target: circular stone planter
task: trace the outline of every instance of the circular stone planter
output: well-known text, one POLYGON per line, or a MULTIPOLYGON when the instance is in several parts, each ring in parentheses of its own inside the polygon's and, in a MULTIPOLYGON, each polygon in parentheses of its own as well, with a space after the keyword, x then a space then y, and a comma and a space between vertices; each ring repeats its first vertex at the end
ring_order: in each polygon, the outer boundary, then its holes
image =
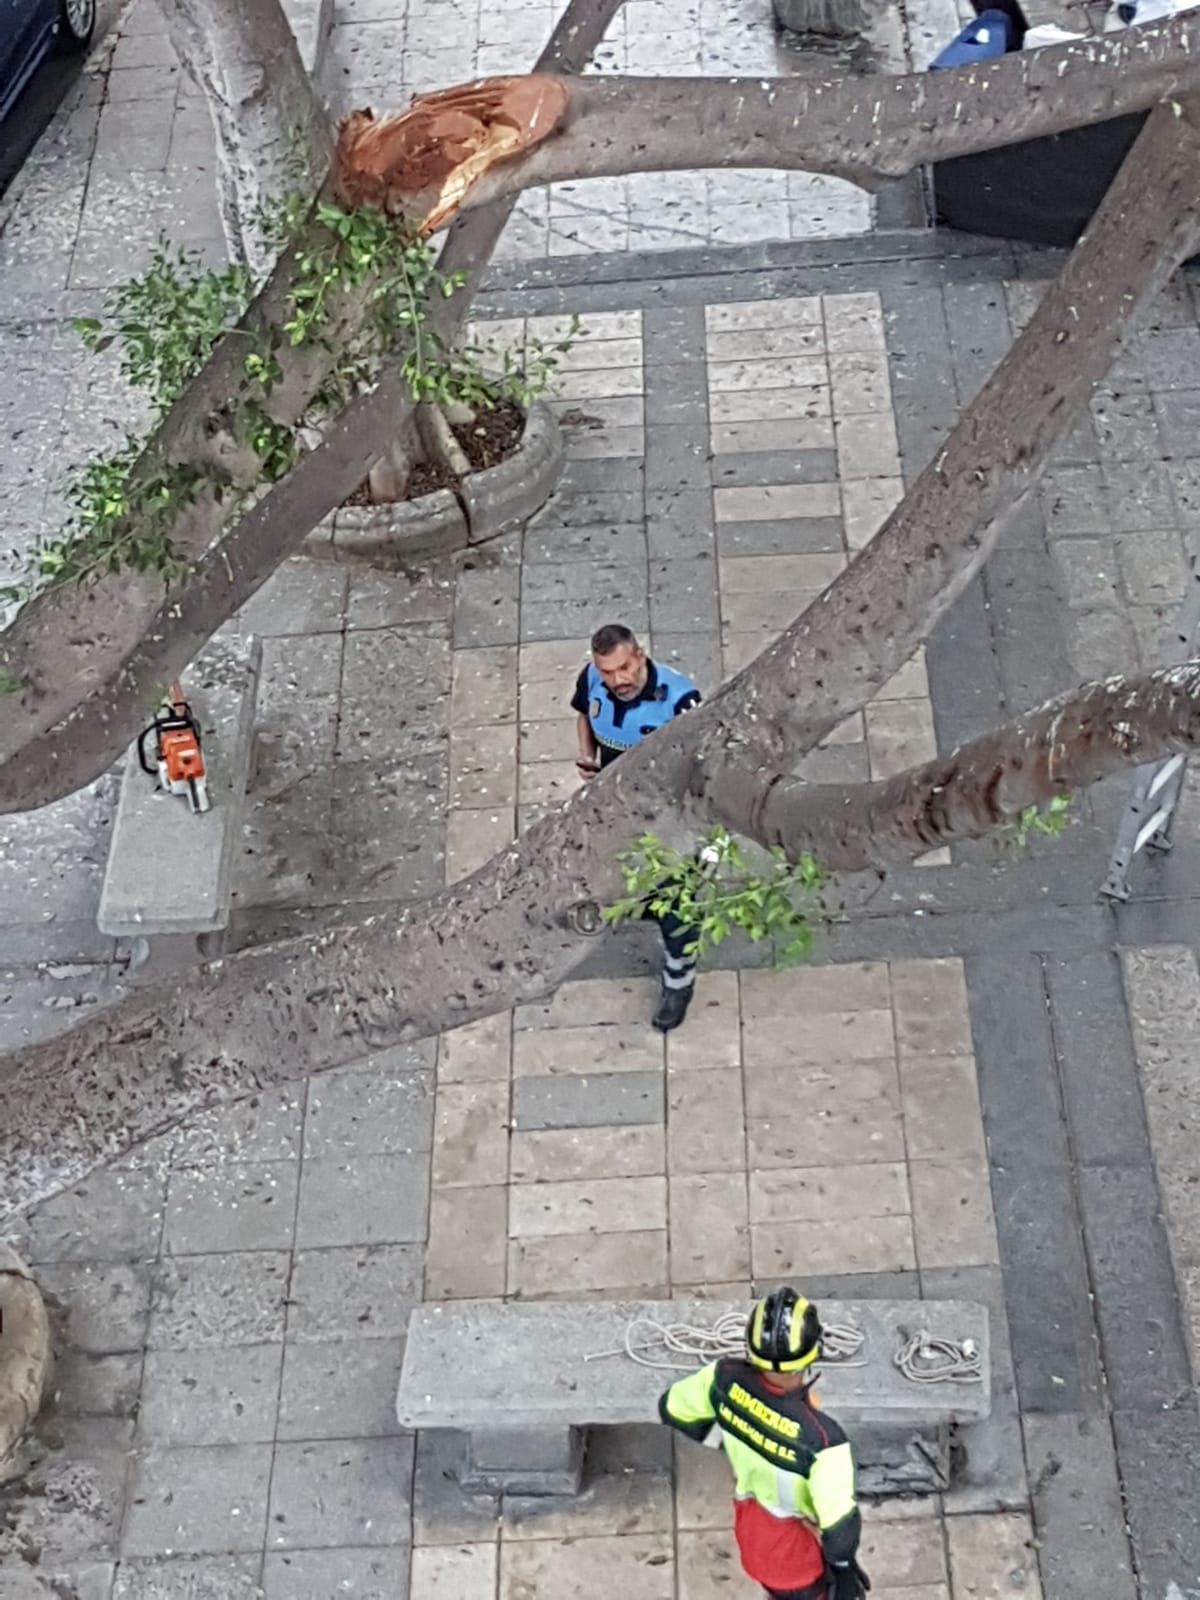
POLYGON ((51 1345, 49 1321, 43 1301, 29 1270, 11 1249, 0 1243, 0 1422, 0 1466, 4 1465, 40 1407, 51 1363, 51 1345))
POLYGON ((862 0, 772 0, 776 22, 782 28, 801 35, 817 35, 829 38, 856 38, 862 35, 868 24, 868 14, 862 0))
POLYGON ((307 537, 303 549, 309 557, 388 564, 437 553, 442 554, 480 544, 520 528, 551 496, 561 474, 564 448, 557 417, 547 407, 535 402, 529 409, 521 441, 513 455, 493 467, 468 474, 461 480, 457 494, 445 489, 411 500, 364 507, 341 507, 307 537))

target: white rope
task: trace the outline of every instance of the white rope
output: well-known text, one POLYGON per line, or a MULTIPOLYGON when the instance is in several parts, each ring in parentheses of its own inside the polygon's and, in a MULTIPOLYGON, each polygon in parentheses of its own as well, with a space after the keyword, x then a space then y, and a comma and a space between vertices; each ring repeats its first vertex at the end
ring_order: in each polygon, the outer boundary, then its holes
MULTIPOLYGON (((665 1370, 690 1370, 722 1357, 746 1355, 746 1312, 731 1312, 720 1317, 711 1327, 705 1328, 683 1323, 661 1323, 650 1317, 633 1318, 626 1324, 623 1347, 584 1356, 587 1361, 624 1355, 640 1365, 665 1370)), ((858 1352, 864 1341, 864 1334, 855 1325, 823 1325, 821 1339, 822 1361, 849 1365, 865 1365, 847 1360, 858 1352)))
POLYGON ((922 1330, 903 1341, 893 1357, 894 1365, 906 1378, 915 1383, 928 1383, 948 1381, 967 1382, 983 1382, 982 1355, 973 1340, 968 1338, 961 1341, 931 1336, 927 1330, 922 1330))

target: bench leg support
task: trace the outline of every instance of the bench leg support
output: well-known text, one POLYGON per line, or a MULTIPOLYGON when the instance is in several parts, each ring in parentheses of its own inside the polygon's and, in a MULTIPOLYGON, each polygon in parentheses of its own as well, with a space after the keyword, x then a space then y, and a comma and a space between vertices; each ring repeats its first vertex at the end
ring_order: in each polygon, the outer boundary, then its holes
POLYGON ((573 1495, 579 1492, 582 1471, 584 1430, 573 1427, 500 1428, 476 1430, 465 1436, 457 1476, 464 1490, 494 1494, 547 1495, 573 1495))

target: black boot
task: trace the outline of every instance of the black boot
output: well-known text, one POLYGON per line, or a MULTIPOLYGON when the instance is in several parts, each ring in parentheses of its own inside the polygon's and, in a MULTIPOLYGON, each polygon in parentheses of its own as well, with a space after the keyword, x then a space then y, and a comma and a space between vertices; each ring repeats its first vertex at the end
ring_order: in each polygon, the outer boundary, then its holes
POLYGON ((685 1018, 694 993, 694 983, 684 987, 669 987, 664 983, 661 990, 658 1004, 652 1019, 653 1027, 664 1034, 681 1025, 685 1018))

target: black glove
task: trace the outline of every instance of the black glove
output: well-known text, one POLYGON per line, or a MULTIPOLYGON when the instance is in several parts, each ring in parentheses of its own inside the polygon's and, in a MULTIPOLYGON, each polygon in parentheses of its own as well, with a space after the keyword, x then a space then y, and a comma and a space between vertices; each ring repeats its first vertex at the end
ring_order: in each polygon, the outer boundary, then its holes
POLYGON ((845 1564, 830 1565, 831 1586, 829 1592, 830 1600, 864 1600, 871 1587, 870 1580, 865 1572, 855 1560, 845 1564))

